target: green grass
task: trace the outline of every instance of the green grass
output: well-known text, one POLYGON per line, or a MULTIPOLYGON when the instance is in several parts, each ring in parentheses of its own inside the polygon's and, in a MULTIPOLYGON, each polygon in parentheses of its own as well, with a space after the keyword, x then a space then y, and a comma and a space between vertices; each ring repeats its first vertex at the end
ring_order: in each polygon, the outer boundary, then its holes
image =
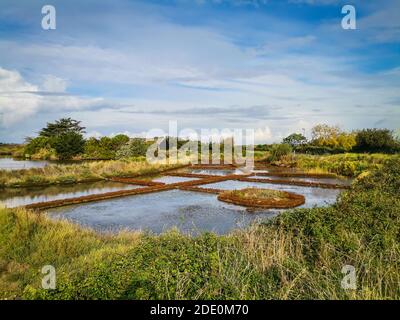
POLYGON ((4 170, 0 170, 0 187, 19 187, 40 186, 58 184, 69 184, 81 182, 97 181, 112 177, 132 176, 152 174, 156 174, 168 169, 177 168, 182 165, 170 165, 150 164, 145 161, 115 160, 110 160, 106 161, 102 161, 81 163, 72 165, 49 165, 43 168, 35 168, 24 170, 16 170, 10 171, 4 170))
POLYGON ((168 232, 158 236, 144 233, 121 233, 117 235, 98 234, 66 222, 48 220, 46 216, 20 210, 0 210, 0 298, 13 299, 207 299, 400 299, 399 285, 400 281, 400 160, 391 160, 375 171, 354 183, 349 191, 342 194, 335 205, 329 207, 286 211, 271 221, 223 236, 207 233, 194 237, 185 236, 175 231, 168 232), (55 266, 57 273, 57 290, 41 290, 41 267, 49 264, 55 266), (341 288, 342 268, 346 263, 356 267, 357 290, 345 290, 341 288))
POLYGON ((23 145, 13 144, 1 144, 0 142, 0 156, 11 156, 15 155, 16 156, 20 156, 22 155, 23 145))
POLYGON ((277 190, 268 189, 254 188, 245 188, 245 189, 226 191, 227 192, 231 194, 232 196, 247 200, 257 199, 261 200, 272 199, 276 199, 287 198, 287 193, 277 190))
POLYGON ((344 176, 355 177, 363 172, 373 170, 381 167, 384 162, 390 159, 400 159, 400 155, 375 154, 344 153, 346 154, 326 155, 321 156, 313 155, 297 154, 292 161, 296 167, 305 171, 312 172, 329 172, 344 176))

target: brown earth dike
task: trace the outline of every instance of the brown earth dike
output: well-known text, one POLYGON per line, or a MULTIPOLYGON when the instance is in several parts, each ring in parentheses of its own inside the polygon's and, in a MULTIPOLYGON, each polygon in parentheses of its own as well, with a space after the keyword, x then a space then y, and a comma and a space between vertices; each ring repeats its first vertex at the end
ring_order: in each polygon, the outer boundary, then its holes
POLYGON ((249 182, 267 183, 272 184, 279 184, 292 185, 308 187, 322 188, 331 189, 349 189, 350 187, 345 185, 339 184, 332 184, 315 182, 301 181, 297 181, 278 179, 260 179, 248 177, 238 177, 236 180, 240 181, 249 182))
POLYGON ((128 184, 132 184, 146 186, 160 186, 165 184, 161 182, 156 182, 148 180, 149 181, 132 178, 111 178, 110 181, 124 183, 128 184))
POLYGON ((286 177, 290 177, 309 178, 317 178, 315 179, 321 178, 319 179, 328 178, 338 178, 338 176, 337 175, 332 173, 333 174, 325 173, 327 174, 309 173, 304 173, 276 172, 270 172, 266 173, 255 173, 256 176, 265 176, 286 177))
MULTIPOLYGON (((69 205, 78 204, 111 199, 126 196, 137 195, 158 192, 181 188, 182 187, 189 187, 228 180, 232 180, 236 176, 219 176, 207 177, 204 179, 168 184, 163 184, 157 183, 157 185, 149 185, 146 187, 136 189, 115 191, 111 192, 66 199, 57 200, 45 202, 36 203, 25 206, 26 209, 41 210, 69 205)), ((127 184, 129 180, 134 184, 138 184, 138 182, 148 183, 146 181, 126 178, 124 180, 127 184)))

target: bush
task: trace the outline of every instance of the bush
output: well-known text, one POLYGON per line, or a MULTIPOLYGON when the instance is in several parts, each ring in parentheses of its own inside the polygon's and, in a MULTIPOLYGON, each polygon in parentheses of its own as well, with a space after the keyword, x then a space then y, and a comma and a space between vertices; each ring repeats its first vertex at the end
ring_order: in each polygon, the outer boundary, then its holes
POLYGON ((24 154, 30 156, 38 152, 42 149, 50 149, 51 145, 50 138, 46 137, 42 137, 41 136, 31 139, 29 139, 27 144, 24 149, 24 154))
POLYGON ((111 138, 109 137, 104 137, 97 139, 93 137, 87 140, 85 144, 84 157, 87 159, 96 159, 107 160, 116 158, 116 152, 125 144, 129 141, 129 137, 121 134, 111 138))
POLYGON ((335 148, 324 146, 307 145, 303 145, 295 148, 295 151, 300 153, 313 154, 317 155, 330 154, 335 154, 344 153, 347 151, 344 149, 339 147, 335 148))
POLYGON ((144 139, 136 138, 134 138, 124 145, 117 151, 116 156, 117 159, 145 156, 147 151, 147 144, 146 144, 144 139))
POLYGON ((395 140, 391 131, 387 129, 365 129, 358 132, 356 136, 356 144, 354 150, 361 152, 378 152, 391 153, 395 152, 399 150, 399 143, 395 140))
POLYGON ((281 160, 281 158, 285 156, 290 154, 292 151, 292 147, 288 144, 275 144, 277 145, 273 145, 270 150, 270 154, 268 158, 268 161, 272 162, 281 160))
POLYGON ((52 145, 56 151, 58 157, 63 160, 67 160, 72 158, 77 155, 83 152, 84 148, 85 142, 81 134, 74 132, 69 132, 58 136, 53 139, 52 145))

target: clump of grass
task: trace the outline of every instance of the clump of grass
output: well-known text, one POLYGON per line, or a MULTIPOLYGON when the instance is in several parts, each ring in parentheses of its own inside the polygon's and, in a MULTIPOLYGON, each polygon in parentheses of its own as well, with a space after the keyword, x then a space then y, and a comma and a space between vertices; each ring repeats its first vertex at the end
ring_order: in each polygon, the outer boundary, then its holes
POLYGON ((277 190, 270 189, 256 188, 244 188, 246 189, 242 189, 229 191, 232 196, 247 200, 258 199, 278 199, 287 198, 287 194, 288 193, 277 190))
POLYGON ((43 215, 16 209, 0 209, 0 298, 49 299, 400 299, 399 287, 400 279, 400 243, 398 239, 400 232, 400 160, 390 160, 379 169, 360 179, 330 207, 299 209, 284 212, 272 220, 223 236, 207 233, 192 237, 172 231, 157 236, 144 233, 99 234, 66 222, 50 220, 43 215), (57 287, 54 291, 41 289, 41 267, 48 264, 56 266, 57 287), (357 290, 345 290, 340 285, 344 276, 341 272, 343 265, 354 265, 356 273, 357 290))

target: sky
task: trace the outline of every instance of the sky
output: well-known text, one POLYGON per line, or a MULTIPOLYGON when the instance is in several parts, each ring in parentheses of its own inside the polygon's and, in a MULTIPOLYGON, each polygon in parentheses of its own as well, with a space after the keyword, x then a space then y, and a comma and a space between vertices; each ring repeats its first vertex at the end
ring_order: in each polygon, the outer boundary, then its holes
POLYGON ((138 136, 155 129, 167 130, 169 121, 177 121, 179 129, 255 129, 256 143, 273 143, 294 132, 304 132, 310 138, 311 127, 320 123, 339 126, 344 130, 367 128, 387 128, 398 131, 400 123, 400 0, 367 1, 311 0, 112 0, 61 1, 57 0, 0 0, 0 142, 22 142, 26 136, 34 136, 47 123, 63 117, 70 117, 82 121, 88 136, 114 135, 120 133, 138 136), (356 30, 342 29, 342 6, 352 3, 356 10, 356 30), (56 30, 42 30, 42 7, 49 4, 56 8, 56 30))

